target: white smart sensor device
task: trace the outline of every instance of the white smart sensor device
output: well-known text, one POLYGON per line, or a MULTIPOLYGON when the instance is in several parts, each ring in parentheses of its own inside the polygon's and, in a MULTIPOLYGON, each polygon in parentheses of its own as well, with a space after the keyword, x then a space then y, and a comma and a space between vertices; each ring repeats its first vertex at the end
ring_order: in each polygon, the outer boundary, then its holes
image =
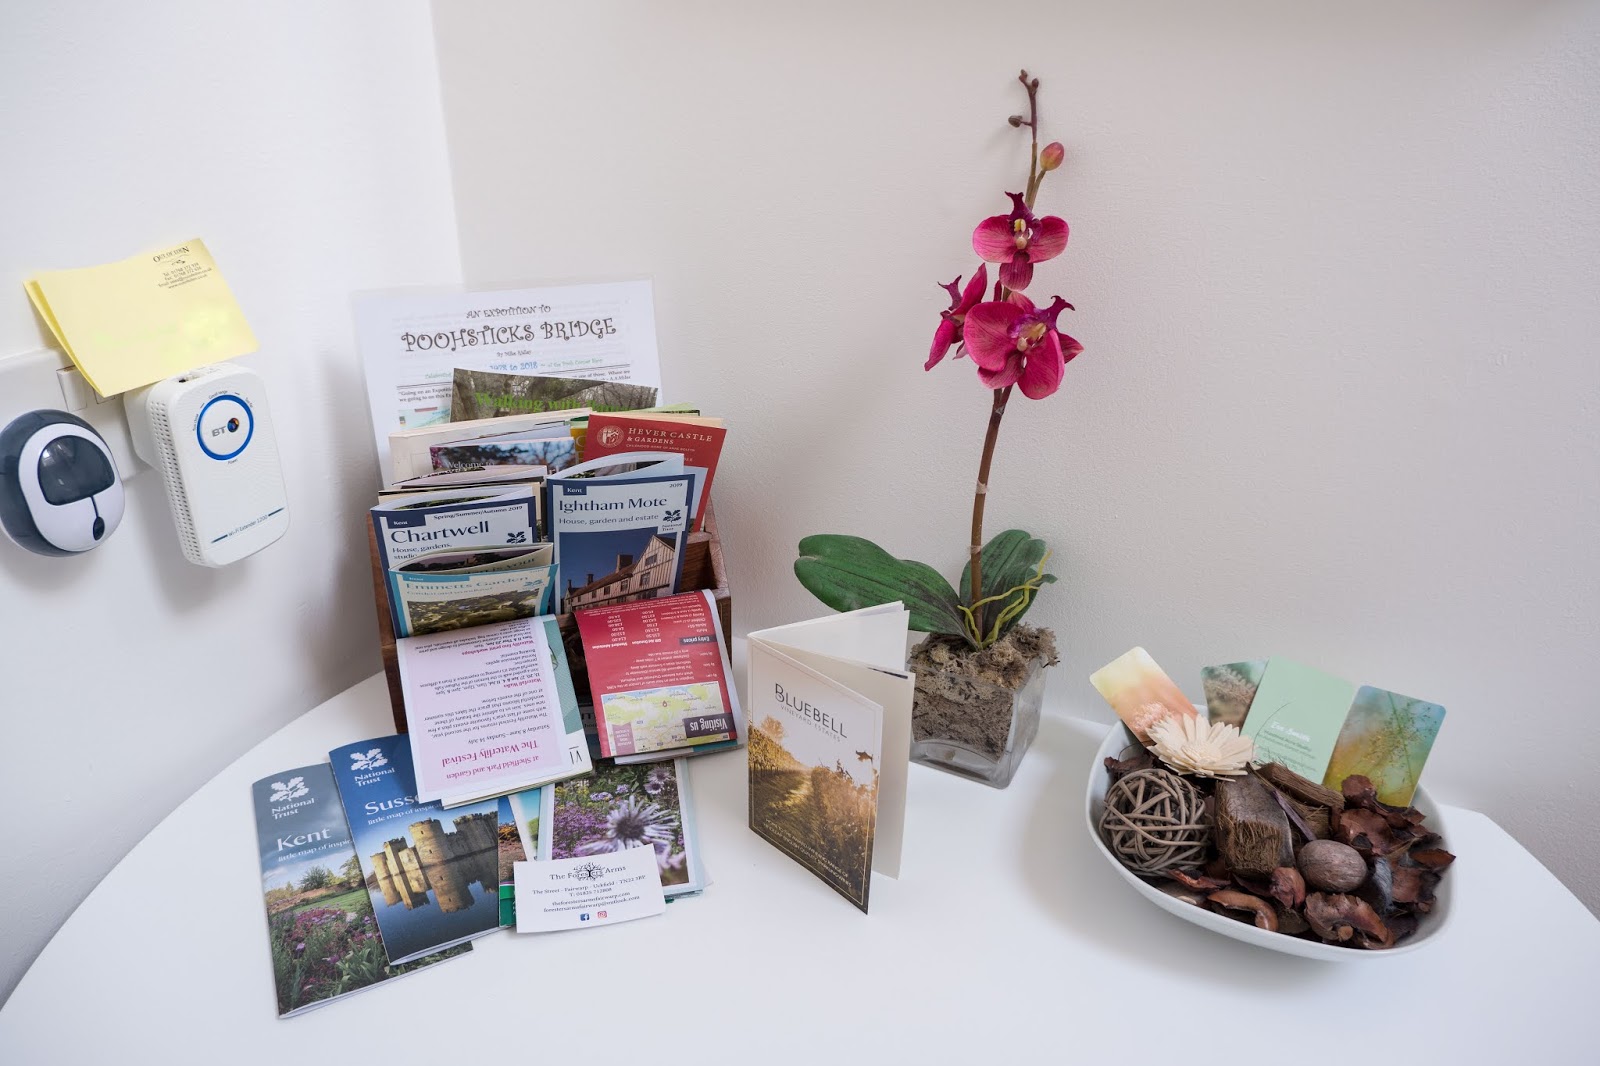
POLYGON ((135 453, 162 474, 183 553, 193 563, 213 567, 235 562, 277 541, 288 528, 289 516, 275 433, 261 376, 245 367, 223 364, 202 367, 127 394, 125 404, 135 453))
POLYGON ((124 489, 108 445, 85 420, 60 410, 37 410, 16 418, 0 432, 0 524, 15 543, 39 554, 58 556, 75 555, 99 546, 116 530, 125 508, 124 489))

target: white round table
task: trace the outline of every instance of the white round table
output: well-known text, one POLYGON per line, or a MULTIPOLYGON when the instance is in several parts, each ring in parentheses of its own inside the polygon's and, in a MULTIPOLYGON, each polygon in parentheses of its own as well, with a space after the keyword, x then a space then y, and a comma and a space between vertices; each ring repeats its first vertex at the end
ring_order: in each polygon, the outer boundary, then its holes
POLYGON ((1081 813, 1086 775, 1106 726, 1049 714, 1012 787, 1001 792, 916 766, 911 773, 902 879, 875 881, 868 917, 747 830, 743 752, 692 759, 694 798, 711 887, 654 919, 561 934, 485 936, 471 954, 287 1021, 276 1018, 249 785, 261 776, 322 758, 331 747, 390 731, 385 682, 375 675, 291 723, 216 776, 153 830, 98 886, 54 937, 0 1012, 0 1063, 92 1063, 489 1062, 737 1063, 1156 1062, 1194 1064, 1597 1062, 1594 993, 1600 985, 1600 923, 1546 870, 1486 816, 1450 807, 1456 910, 1450 929, 1426 950, 1390 959, 1327 964, 1270 953, 1217 936, 1164 913, 1129 892, 1092 846, 1081 813))

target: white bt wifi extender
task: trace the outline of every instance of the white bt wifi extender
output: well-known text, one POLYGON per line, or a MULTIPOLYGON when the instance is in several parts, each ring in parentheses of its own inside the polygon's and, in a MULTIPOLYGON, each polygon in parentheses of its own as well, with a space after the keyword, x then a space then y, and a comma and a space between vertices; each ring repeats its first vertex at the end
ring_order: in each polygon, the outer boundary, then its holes
POLYGON ((193 564, 215 567, 235 562, 277 541, 288 528, 289 515, 276 438, 261 376, 245 367, 223 364, 202 367, 126 394, 125 403, 135 453, 162 475, 184 556, 193 564))

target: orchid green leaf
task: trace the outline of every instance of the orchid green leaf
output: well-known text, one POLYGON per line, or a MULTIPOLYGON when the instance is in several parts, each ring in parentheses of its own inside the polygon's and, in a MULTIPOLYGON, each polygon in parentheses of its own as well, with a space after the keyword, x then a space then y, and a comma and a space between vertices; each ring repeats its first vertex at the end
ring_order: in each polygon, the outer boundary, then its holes
POLYGON ((958 608, 959 598, 947 579, 924 563, 895 558, 874 543, 855 536, 823 534, 802 538, 794 568, 800 583, 827 606, 837 611, 849 611, 896 601, 903 602, 910 613, 910 628, 915 631, 965 636, 967 631, 958 608))
MULTIPOLYGON (((1000 635, 1011 628, 1031 606, 1038 585, 1056 582, 1056 576, 1039 571, 1049 552, 1044 541, 1018 529, 1010 529, 995 535, 984 547, 981 554, 982 592, 983 603, 978 625, 979 630, 986 633, 994 629, 997 622, 1003 623, 1000 635), (1019 600, 1009 595, 1028 583, 1035 588, 1019 600)), ((959 586, 964 600, 969 593, 971 578, 970 562, 963 570, 959 586)))

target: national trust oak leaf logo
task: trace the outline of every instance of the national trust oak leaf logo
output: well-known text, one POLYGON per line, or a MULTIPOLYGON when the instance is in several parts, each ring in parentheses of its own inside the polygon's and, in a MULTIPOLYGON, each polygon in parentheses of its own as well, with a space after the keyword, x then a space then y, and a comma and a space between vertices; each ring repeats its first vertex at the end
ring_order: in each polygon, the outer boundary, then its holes
POLYGON ((387 765, 388 760, 382 753, 382 749, 374 748, 364 753, 356 752, 349 753, 352 760, 351 771, 357 771, 371 770, 387 765))
POLYGON ((281 802, 298 798, 307 794, 310 790, 304 783, 304 777, 296 776, 286 782, 280 781, 273 782, 271 786, 273 791, 270 797, 270 802, 281 802))

